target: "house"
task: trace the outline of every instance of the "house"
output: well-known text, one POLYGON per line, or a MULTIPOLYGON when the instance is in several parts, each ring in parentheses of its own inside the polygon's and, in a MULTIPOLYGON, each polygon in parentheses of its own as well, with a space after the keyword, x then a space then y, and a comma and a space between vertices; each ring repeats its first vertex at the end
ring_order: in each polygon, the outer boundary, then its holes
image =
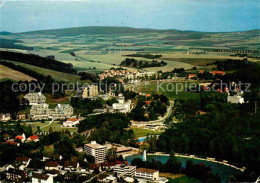
POLYGON ((188 79, 193 79, 197 78, 197 74, 188 74, 188 79))
POLYGON ((113 171, 114 172, 118 174, 119 175, 131 176, 132 178, 135 174, 136 170, 136 166, 130 166, 123 164, 118 164, 112 167, 113 171))
POLYGON ((32 183, 53 183, 53 177, 46 174, 34 173, 33 174, 32 179, 32 183))
POLYGON ((39 141, 39 137, 37 135, 33 135, 28 138, 27 139, 28 142, 35 141, 33 142, 38 142, 39 141))
POLYGON ((77 170, 79 167, 79 163, 75 161, 65 161, 64 164, 64 169, 67 170, 77 170))
POLYGON ((154 180, 158 180, 159 178, 159 171, 157 170, 145 168, 138 168, 135 173, 136 178, 137 177, 149 179, 154 180))
POLYGON ((89 166, 89 171, 93 173, 95 170, 95 169, 99 171, 100 173, 101 171, 101 166, 99 164, 91 163, 89 166))
POLYGON ((59 165, 57 161, 47 161, 45 165, 45 170, 49 170, 47 171, 54 170, 59 170, 59 165))
POLYGON ((79 124, 80 120, 75 118, 70 118, 64 122, 63 123, 63 127, 70 127, 68 128, 76 127, 77 124, 79 124))
POLYGON ((15 169, 11 168, 10 167, 6 173, 6 179, 10 181, 21 182, 25 182, 28 177, 28 175, 26 171, 15 169))
POLYGON ((210 72, 213 76, 216 75, 225 75, 225 72, 223 71, 212 71, 210 72))
POLYGON ((235 95, 231 96, 230 93, 228 93, 227 102, 237 104, 241 104, 245 103, 243 95, 243 92, 239 92, 235 95))
POLYGON ((115 183, 117 182, 117 178, 112 175, 110 175, 106 177, 102 180, 102 182, 106 182, 115 183))
POLYGON ((23 114, 18 114, 17 117, 18 120, 25 120, 26 118, 26 114, 22 113, 23 114))
POLYGON ((19 135, 15 137, 15 139, 22 142, 23 144, 26 139, 24 132, 20 137, 19 135))
POLYGON ((1 114, 0 115, 0 121, 7 121, 11 120, 11 114, 9 113, 3 113, 1 114))
POLYGON ((29 101, 29 105, 45 104, 46 100, 46 97, 40 92, 36 93, 28 93, 24 96, 24 100, 25 99, 29 101))
POLYGON ((95 142, 97 141, 91 141, 91 143, 87 144, 84 145, 84 151, 86 151, 86 153, 95 157, 95 163, 103 163, 105 159, 106 155, 106 146, 103 146, 97 143, 95 142))
POLYGON ((15 163, 19 163, 23 165, 24 168, 28 167, 29 163, 30 163, 31 159, 26 157, 16 157, 15 162, 15 163))

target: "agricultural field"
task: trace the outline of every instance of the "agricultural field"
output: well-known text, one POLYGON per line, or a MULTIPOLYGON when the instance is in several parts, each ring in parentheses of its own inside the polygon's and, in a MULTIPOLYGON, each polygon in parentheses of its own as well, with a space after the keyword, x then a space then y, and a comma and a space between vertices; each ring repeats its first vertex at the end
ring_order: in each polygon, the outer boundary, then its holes
POLYGON ((195 87, 198 82, 197 80, 192 80, 194 81, 188 80, 190 81, 178 81, 180 82, 175 81, 169 82, 169 81, 161 83, 161 81, 155 82, 151 82, 144 86, 141 86, 137 87, 137 91, 147 93, 158 93, 163 94, 170 98, 171 100, 178 99, 186 99, 199 97, 199 93, 197 93, 189 91, 189 88, 191 88, 195 87))
POLYGON ((29 81, 36 80, 36 79, 29 76, 23 73, 12 69, 2 65, 0 65, 0 80, 3 81, 8 79, 16 81, 29 81))
MULTIPOLYGON (((211 49, 228 49, 251 50, 259 50, 260 46, 260 41, 259 30, 255 30, 244 32, 212 33, 195 32, 189 31, 168 30, 138 29, 123 27, 82 27, 76 28, 29 32, 16 34, 2 35, 0 37, 2 41, 8 43, 12 40, 10 47, 6 43, 3 49, 35 54, 45 57, 52 54, 56 59, 66 63, 71 63, 76 70, 99 73, 112 67, 118 68, 120 63, 127 58, 134 58, 126 55, 135 54, 159 54, 163 56, 157 61, 163 60, 167 62, 167 66, 144 68, 148 71, 171 71, 175 68, 182 68, 189 69, 195 66, 200 69, 212 69, 212 66, 207 65, 217 60, 226 59, 243 59, 240 57, 229 56, 233 53, 223 53, 209 52, 204 50, 211 49)), ((153 59, 148 59, 140 57, 134 57, 135 59, 151 61, 153 59)), ((258 58, 248 58, 252 61, 260 61, 258 58)), ((254 55, 259 56, 259 52, 254 55)), ((60 78, 59 73, 56 77, 60 78)))

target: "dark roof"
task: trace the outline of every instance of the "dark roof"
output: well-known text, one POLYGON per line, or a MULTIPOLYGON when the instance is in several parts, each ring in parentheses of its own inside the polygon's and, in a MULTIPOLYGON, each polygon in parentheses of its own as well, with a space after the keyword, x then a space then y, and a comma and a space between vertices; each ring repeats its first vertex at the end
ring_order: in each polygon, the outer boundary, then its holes
POLYGON ((15 161, 18 162, 24 162, 25 160, 25 162, 29 161, 29 158, 23 157, 16 157, 15 161))
POLYGON ((77 168, 77 166, 78 162, 74 161, 65 161, 64 164, 64 168, 69 168, 70 167, 77 168))
POLYGON ((10 168, 9 168, 7 172, 12 174, 21 175, 26 172, 21 170, 10 168))
POLYGON ((47 180, 49 177, 50 176, 46 174, 34 173, 33 172, 33 177, 39 179, 43 180, 47 180))
POLYGON ((139 168, 135 171, 138 172, 151 173, 157 172, 158 170, 151 169, 145 168, 139 168))
POLYGON ((97 164, 92 163, 89 165, 89 169, 94 170, 95 168, 99 168, 99 165, 97 164))
POLYGON ((49 161, 47 162, 46 162, 45 166, 48 167, 57 167, 59 165, 57 161, 49 161))

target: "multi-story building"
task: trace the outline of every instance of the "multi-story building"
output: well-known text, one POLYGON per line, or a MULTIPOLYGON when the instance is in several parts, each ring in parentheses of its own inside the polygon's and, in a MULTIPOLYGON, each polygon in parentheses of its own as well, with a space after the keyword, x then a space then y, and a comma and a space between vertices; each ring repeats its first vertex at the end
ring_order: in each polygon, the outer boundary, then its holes
POLYGON ((23 182, 27 179, 28 175, 26 171, 15 169, 11 168, 10 167, 6 173, 6 179, 13 182, 23 182))
POLYGON ((49 109, 49 105, 47 104, 36 104, 38 105, 33 105, 30 110, 30 117, 35 120, 50 119, 48 118, 57 119, 63 119, 71 117, 73 114, 73 108, 68 104, 59 104, 53 109, 49 109))
POLYGON ((95 157, 95 163, 103 163, 105 161, 106 153, 106 146, 101 145, 97 143, 95 142, 97 141, 91 141, 91 143, 87 144, 84 145, 84 151, 86 151, 86 153, 95 157))
POLYGON ((119 175, 127 176, 131 176, 131 177, 135 175, 136 170, 136 166, 130 166, 123 164, 118 164, 112 167, 113 171, 114 172, 115 172, 119 175))
POLYGON ((44 104, 46 101, 46 97, 40 92, 36 93, 29 93, 24 96, 24 98, 28 100, 29 101, 29 105, 44 104))
POLYGON ((58 104, 54 109, 50 109, 49 112, 49 118, 56 119, 63 119, 71 117, 73 114, 73 108, 68 104, 58 104))
POLYGON ((38 105, 33 105, 30 110, 30 117, 36 120, 47 119, 49 118, 49 105, 47 104, 36 104, 38 105))
POLYGON ((32 183, 53 183, 53 177, 46 174, 34 173, 33 174, 32 179, 32 183))
POLYGON ((83 98, 95 97, 98 96, 98 86, 96 85, 88 85, 90 86, 83 87, 82 99, 83 98))
POLYGON ((138 168, 135 173, 136 178, 137 177, 150 179, 154 180, 158 180, 159 178, 159 171, 157 170, 145 168, 138 168))

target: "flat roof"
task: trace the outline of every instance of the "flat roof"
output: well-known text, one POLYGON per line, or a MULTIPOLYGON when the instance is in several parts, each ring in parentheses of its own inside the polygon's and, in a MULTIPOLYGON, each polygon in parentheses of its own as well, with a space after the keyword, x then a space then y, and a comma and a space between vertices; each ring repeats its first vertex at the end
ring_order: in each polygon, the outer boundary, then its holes
POLYGON ((154 173, 159 171, 158 170, 145 168, 139 168, 135 171, 138 172, 150 173, 154 173))
POLYGON ((85 144, 86 146, 96 149, 102 148, 106 148, 106 146, 101 145, 97 143, 96 144, 88 143, 90 144, 85 144))

